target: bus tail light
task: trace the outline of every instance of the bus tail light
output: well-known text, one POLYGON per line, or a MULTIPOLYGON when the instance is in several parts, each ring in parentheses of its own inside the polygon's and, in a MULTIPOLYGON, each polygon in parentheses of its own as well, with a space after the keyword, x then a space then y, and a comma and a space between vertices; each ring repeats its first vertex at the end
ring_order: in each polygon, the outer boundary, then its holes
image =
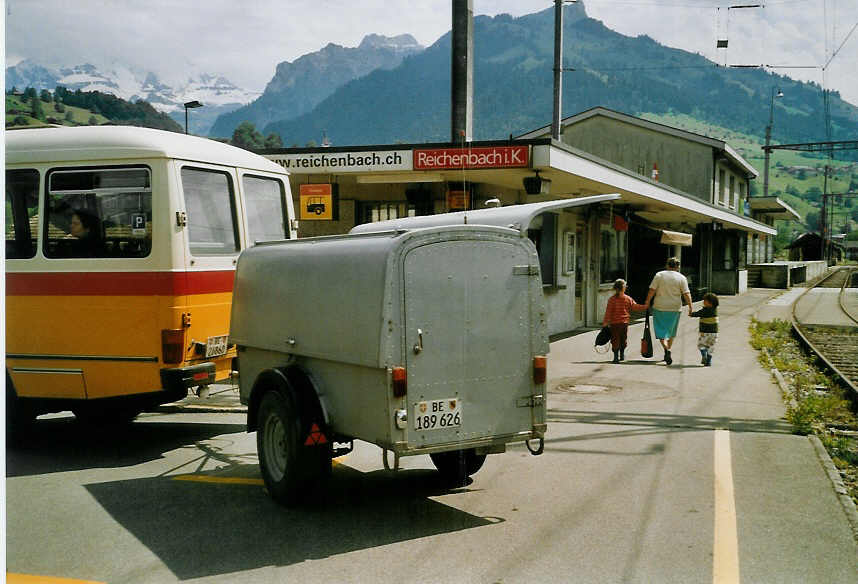
POLYGON ((533 379, 535 384, 545 384, 547 377, 547 356, 533 356, 533 379))
POLYGON ((407 370, 403 367, 394 367, 392 370, 392 379, 393 393, 394 397, 404 397, 407 392, 407 370))
POLYGON ((183 362, 184 358, 184 329, 164 329, 161 331, 162 341, 162 359, 165 364, 178 364, 183 362))

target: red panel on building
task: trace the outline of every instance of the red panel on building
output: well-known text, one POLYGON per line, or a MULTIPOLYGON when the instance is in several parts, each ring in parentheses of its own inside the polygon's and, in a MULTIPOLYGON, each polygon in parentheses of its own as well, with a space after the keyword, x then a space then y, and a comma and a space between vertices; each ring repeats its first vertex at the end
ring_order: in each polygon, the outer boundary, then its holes
POLYGON ((442 170, 529 167, 529 146, 523 145, 521 146, 503 146, 460 148, 418 149, 413 150, 413 170, 442 170))

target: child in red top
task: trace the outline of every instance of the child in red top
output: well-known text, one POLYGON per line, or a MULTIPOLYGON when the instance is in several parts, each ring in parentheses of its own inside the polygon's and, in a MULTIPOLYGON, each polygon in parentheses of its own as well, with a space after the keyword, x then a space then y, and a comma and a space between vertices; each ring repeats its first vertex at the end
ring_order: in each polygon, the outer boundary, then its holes
POLYGON ((609 298, 603 321, 603 326, 609 326, 611 331, 611 342, 613 353, 613 363, 618 363, 624 359, 624 350, 627 345, 627 334, 631 311, 645 311, 648 306, 635 303, 633 298, 625 294, 626 282, 622 279, 617 279, 613 284, 614 295, 609 298))

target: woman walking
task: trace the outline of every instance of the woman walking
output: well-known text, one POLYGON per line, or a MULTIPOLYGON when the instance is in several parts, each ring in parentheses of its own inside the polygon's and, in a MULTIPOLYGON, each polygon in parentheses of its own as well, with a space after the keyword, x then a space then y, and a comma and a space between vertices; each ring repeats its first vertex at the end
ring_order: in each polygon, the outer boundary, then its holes
POLYGON ((671 348, 677 333, 678 323, 684 298, 690 316, 693 311, 689 287, 686 277, 679 272, 680 262, 678 258, 672 257, 667 260, 666 269, 658 272, 653 279, 650 285, 645 304, 652 308, 654 331, 664 350, 664 360, 667 365, 672 365, 671 348))

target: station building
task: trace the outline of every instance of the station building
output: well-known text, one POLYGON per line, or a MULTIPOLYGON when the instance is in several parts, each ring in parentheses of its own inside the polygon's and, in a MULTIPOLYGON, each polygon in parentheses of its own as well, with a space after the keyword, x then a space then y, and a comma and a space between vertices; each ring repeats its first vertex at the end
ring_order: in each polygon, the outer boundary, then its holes
POLYGON ((529 225, 528 234, 538 248, 551 335, 600 324, 614 279, 627 279, 630 293, 641 302, 652 277, 671 255, 679 256, 695 297, 708 290, 731 295, 747 289, 748 261, 771 261, 774 219, 790 214, 777 200, 756 207, 749 198, 749 182, 759 173, 725 142, 597 107, 563 120, 561 140, 551 140, 547 127, 503 141, 270 149, 259 153, 289 169, 301 236, 342 234, 361 224, 392 219, 603 194, 619 194, 619 199, 542 214, 529 225))

